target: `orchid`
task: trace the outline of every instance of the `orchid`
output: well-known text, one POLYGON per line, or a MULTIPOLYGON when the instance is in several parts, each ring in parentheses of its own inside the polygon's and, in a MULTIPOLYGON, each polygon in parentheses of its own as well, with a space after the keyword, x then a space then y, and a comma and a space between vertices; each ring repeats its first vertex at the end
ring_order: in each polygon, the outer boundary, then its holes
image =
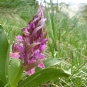
MULTIPOLYGON (((42 60, 46 57, 44 53, 43 55, 43 53, 46 48, 46 41, 47 43, 46 32, 44 31, 45 29, 45 24, 46 18, 44 16, 44 9, 42 5, 43 4, 41 4, 36 14, 33 18, 28 24, 27 27, 22 29, 22 35, 19 35, 16 37, 17 43, 14 43, 12 46, 12 53, 9 55, 13 58, 19 58, 22 62, 22 64, 25 68, 26 64, 28 68, 28 64, 32 63, 39 60, 42 60)), ((45 67, 42 61, 38 62, 38 67, 43 68, 41 69, 45 68, 45 67)), ((27 70, 27 72, 29 75, 33 74, 35 70, 34 69, 34 68, 30 70, 27 70)))

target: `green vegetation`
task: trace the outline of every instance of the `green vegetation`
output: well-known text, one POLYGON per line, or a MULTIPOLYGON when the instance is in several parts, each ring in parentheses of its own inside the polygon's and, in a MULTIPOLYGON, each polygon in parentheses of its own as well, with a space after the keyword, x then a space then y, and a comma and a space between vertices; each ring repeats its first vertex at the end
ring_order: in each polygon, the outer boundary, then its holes
MULTIPOLYGON (((57 9, 56 13, 57 14, 53 13, 53 8, 51 5, 51 8, 47 8, 45 9, 45 13, 47 20, 46 28, 48 37, 48 43, 46 52, 47 58, 57 58, 62 59, 63 62, 61 63, 59 67, 63 68, 66 70, 67 70, 71 71, 72 75, 68 78, 62 78, 54 79, 53 81, 47 82, 47 83, 40 86, 41 87, 86 87, 87 85, 87 49, 87 27, 86 23, 82 23, 82 21, 78 18, 74 16, 75 17, 69 18, 68 16, 57 9)), ((0 0, 0 25, 1 23, 4 28, 7 35, 10 44, 12 44, 14 40, 15 42, 15 36, 19 34, 21 34, 21 29, 25 27, 27 24, 29 20, 31 20, 36 11, 38 6, 36 1, 34 0, 0 0)), ((54 66, 57 67, 59 66, 54 66)))

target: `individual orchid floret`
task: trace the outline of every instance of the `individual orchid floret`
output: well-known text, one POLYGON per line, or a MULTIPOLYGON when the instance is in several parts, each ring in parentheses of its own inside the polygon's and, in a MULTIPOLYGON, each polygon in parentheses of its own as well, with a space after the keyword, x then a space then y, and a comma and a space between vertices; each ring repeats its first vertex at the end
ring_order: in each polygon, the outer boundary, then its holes
POLYGON ((13 58, 18 58, 22 61, 22 65, 24 66, 25 71, 27 71, 27 74, 31 75, 35 72, 35 68, 33 67, 37 66, 43 69, 44 68, 45 68, 43 61, 44 58, 46 57, 45 54, 42 53, 44 52, 46 48, 46 44, 47 40, 46 35, 47 35, 45 31, 45 24, 46 18, 44 16, 44 9, 42 5, 42 3, 39 7, 39 8, 36 14, 30 22, 28 23, 27 27, 22 29, 22 35, 19 35, 15 38, 17 39, 17 43, 14 43, 12 46, 12 53, 9 55, 13 58))

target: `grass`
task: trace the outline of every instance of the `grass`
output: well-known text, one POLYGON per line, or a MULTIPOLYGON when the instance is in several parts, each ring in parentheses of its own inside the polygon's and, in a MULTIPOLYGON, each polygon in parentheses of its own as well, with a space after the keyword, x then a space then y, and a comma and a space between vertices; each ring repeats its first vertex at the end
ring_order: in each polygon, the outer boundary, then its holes
MULTIPOLYGON (((53 81, 53 85, 54 83, 61 87, 86 87, 87 83, 86 81, 87 75, 87 67, 86 69, 87 61, 87 50, 86 52, 87 46, 87 33, 86 35, 87 29, 86 31, 87 25, 85 23, 82 25, 78 22, 82 22, 78 20, 80 19, 76 17, 71 18, 71 19, 66 15, 60 12, 56 13, 57 14, 51 13, 47 11, 48 12, 47 16, 48 20, 47 22, 48 36, 48 49, 50 54, 51 52, 51 56, 54 57, 59 58, 63 60, 63 64, 62 62, 61 67, 67 70, 71 70, 72 76, 67 79, 68 78, 60 79, 56 80, 56 81, 57 82, 53 81)), ((51 86, 54 87, 58 87, 56 86, 51 86)))
MULTIPOLYGON (((45 14, 47 19, 46 26, 47 29, 46 29, 48 36, 47 35, 48 39, 47 49, 46 52, 47 58, 53 58, 55 57, 63 60, 62 65, 61 63, 60 67, 65 69, 66 70, 71 70, 72 75, 68 78, 62 78, 54 79, 53 81, 49 81, 49 82, 41 86, 42 87, 86 87, 87 85, 87 50, 87 33, 86 35, 87 30, 87 26, 84 22, 84 24, 80 24, 79 18, 75 17, 71 18, 71 19, 66 15, 64 14, 60 11, 55 14, 49 11, 49 9, 50 8, 47 8, 45 14)), ((4 28, 7 34, 7 37, 11 45, 15 39, 15 37, 16 35, 21 34, 21 29, 25 27, 26 26, 28 21, 32 18, 35 13, 37 9, 37 8, 34 7, 29 5, 28 3, 25 3, 26 6, 22 7, 22 4, 18 5, 17 9, 15 6, 16 6, 14 3, 14 11, 12 7, 7 5, 10 8, 4 7, 5 3, 4 5, 0 5, 0 23, 4 28), (1 9, 4 8, 4 10, 1 9), (16 9, 16 13, 15 11, 16 9)), ((52 8, 50 9, 51 11, 52 9, 52 8)), ((16 3, 18 2, 13 2, 16 3)))

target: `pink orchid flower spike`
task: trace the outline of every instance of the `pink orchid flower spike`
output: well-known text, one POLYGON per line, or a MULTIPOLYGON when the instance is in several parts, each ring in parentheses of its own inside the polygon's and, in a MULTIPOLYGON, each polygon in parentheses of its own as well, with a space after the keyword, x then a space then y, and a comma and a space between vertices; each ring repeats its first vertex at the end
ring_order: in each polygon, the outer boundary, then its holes
POLYGON ((45 51, 46 47, 47 37, 46 39, 45 25, 46 18, 44 16, 44 6, 43 8, 42 4, 40 4, 39 8, 36 14, 33 18, 28 24, 27 27, 22 29, 22 35, 18 35, 16 38, 17 42, 12 45, 12 53, 9 55, 13 58, 19 58, 22 62, 22 64, 27 74, 30 75, 34 74, 35 70, 35 66, 39 66, 37 67, 44 69, 45 67, 43 61, 44 58, 46 57, 45 54, 42 53, 45 51))

